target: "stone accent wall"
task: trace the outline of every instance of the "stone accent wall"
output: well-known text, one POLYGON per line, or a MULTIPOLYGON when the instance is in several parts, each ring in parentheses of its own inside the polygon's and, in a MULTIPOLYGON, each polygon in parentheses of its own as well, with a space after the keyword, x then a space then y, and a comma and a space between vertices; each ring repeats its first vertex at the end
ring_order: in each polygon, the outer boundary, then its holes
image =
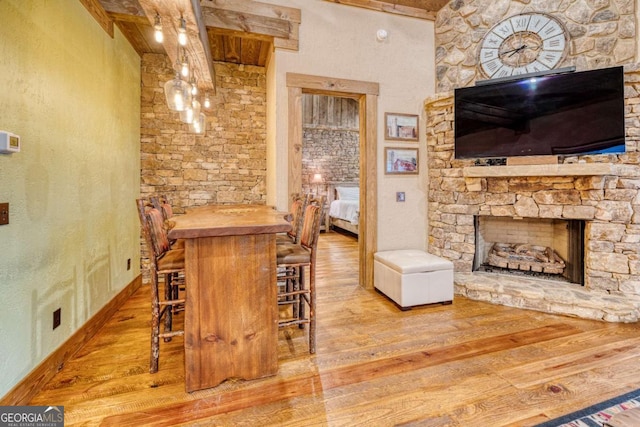
POLYGON ((472 297, 517 306, 618 321, 637 321, 640 313, 640 142, 640 66, 625 66, 625 85, 626 137, 627 153, 620 155, 569 156, 563 160, 567 163, 610 163, 612 173, 599 176, 533 176, 475 177, 465 176, 465 167, 473 166, 473 160, 454 160, 454 130, 453 93, 444 93, 426 100, 428 165, 429 169, 428 244, 430 253, 442 256, 454 262, 456 274, 456 292, 472 297), (550 298, 541 291, 527 293, 520 289, 505 297, 505 282, 481 285, 477 275, 471 280, 464 274, 471 272, 475 250, 474 215, 539 218, 582 219, 586 221, 585 274, 585 289, 563 287, 565 294, 573 292, 574 298, 563 297, 569 303, 559 308, 557 294, 550 298), (603 314, 602 310, 592 310, 590 299, 604 297, 615 300, 612 311, 603 314), (588 313, 584 312, 583 303, 589 305, 588 313))
POLYGON ((359 178, 359 103, 354 99, 312 94, 303 94, 303 135, 302 158, 302 188, 304 192, 309 192, 325 194, 328 189, 327 185, 316 186, 312 181, 314 174, 321 174, 325 183, 334 182, 357 182, 359 178))
POLYGON ((167 56, 155 54, 145 54, 142 59, 141 142, 141 195, 144 197, 159 193, 164 194, 171 200, 176 213, 182 213, 186 207, 215 203, 222 204, 245 203, 265 203, 266 155, 266 76, 264 67, 240 66, 228 63, 215 63, 217 83, 217 95, 211 97, 212 107, 206 112, 207 118, 206 134, 202 135, 190 133, 187 125, 180 122, 178 114, 167 109, 162 85, 174 75, 167 56))
MULTIPOLYGON (((306 127, 303 131, 302 183, 304 191, 316 192, 316 185, 311 182, 315 173, 321 173, 325 182, 357 182, 359 178, 359 130, 346 130, 306 127)), ((327 186, 319 186, 319 194, 326 194, 327 186)))
MULTIPOLYGON (((250 203, 266 203, 266 70, 262 67, 243 66, 229 63, 215 63, 217 94, 210 97, 212 105, 205 113, 207 117, 206 133, 202 135, 190 133, 188 126, 179 120, 179 114, 167 109, 163 87, 164 83, 172 78, 174 73, 168 56, 156 54, 144 54, 141 63, 141 197, 147 197, 157 194, 164 194, 169 198, 177 214, 183 213, 187 207, 216 203, 221 204, 250 203)), ((146 264, 146 251, 143 255, 143 268, 146 264)))
POLYGON ((486 79, 477 69, 478 46, 481 39, 491 27, 503 19, 520 13, 533 12, 543 12, 554 16, 564 24, 571 36, 569 54, 559 66, 564 67, 573 65, 580 71, 632 63, 636 61, 636 35, 635 0, 574 0, 570 1, 548 0, 452 0, 438 12, 435 27, 437 93, 471 85, 477 80, 486 79))

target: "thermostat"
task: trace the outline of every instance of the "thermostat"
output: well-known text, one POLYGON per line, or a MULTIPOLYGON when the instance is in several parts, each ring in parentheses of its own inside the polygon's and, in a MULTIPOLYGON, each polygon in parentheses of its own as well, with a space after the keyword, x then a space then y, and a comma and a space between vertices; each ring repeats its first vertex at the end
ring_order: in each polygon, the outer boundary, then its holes
POLYGON ((12 133, 4 131, 0 131, 0 153, 5 154, 10 154, 16 152, 20 152, 20 137, 12 133))

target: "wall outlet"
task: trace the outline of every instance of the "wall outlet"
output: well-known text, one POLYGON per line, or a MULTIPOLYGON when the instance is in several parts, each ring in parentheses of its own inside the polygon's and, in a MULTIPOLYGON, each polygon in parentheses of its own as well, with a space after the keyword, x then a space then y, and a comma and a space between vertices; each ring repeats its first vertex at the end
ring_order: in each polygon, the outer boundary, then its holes
POLYGON ((127 270, 128 272, 131 268, 131 259, 129 259, 131 258, 127 259, 127 270))
POLYGON ((57 308, 53 313, 53 330, 55 330, 61 323, 61 308, 57 308))
POLYGON ((0 203, 0 225, 10 224, 9 223, 9 203, 0 203))
POLYGON ((396 201, 399 202, 405 202, 405 192, 396 192, 396 201))

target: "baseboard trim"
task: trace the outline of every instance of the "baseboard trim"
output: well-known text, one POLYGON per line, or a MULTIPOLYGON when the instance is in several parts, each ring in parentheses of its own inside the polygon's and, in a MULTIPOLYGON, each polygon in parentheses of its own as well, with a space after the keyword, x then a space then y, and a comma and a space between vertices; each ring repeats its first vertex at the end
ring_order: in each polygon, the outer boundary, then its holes
POLYGON ((86 344, 95 334, 114 314, 122 305, 142 284, 142 276, 140 274, 131 282, 108 303, 82 326, 67 340, 36 367, 0 400, 0 406, 26 405, 58 371, 62 369, 64 363, 86 344))

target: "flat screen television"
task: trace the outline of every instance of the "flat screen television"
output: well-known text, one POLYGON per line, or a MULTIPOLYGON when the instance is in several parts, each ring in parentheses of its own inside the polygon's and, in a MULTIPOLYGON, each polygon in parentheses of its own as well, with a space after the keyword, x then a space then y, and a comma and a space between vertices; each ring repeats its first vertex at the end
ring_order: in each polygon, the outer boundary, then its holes
POLYGON ((624 75, 622 66, 602 69, 524 78, 456 89, 454 94, 455 159, 502 158, 515 156, 572 155, 603 153, 619 153, 625 151, 624 75))

